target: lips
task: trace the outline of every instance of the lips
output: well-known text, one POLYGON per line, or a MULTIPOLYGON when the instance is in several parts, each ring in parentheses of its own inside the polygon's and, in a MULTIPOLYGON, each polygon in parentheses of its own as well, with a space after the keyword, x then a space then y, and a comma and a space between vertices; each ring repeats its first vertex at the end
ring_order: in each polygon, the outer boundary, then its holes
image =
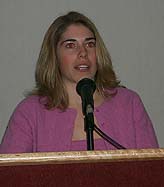
POLYGON ((76 71, 77 70, 82 71, 87 71, 89 68, 89 66, 85 64, 81 64, 77 66, 75 66, 76 71))

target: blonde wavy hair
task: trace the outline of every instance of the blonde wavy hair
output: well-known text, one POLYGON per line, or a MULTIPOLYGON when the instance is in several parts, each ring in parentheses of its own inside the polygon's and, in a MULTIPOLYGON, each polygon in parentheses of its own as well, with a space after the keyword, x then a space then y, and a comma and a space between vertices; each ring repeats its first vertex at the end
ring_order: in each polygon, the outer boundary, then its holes
POLYGON ((37 95, 42 96, 47 99, 45 104, 47 109, 58 108, 63 110, 67 108, 69 104, 68 93, 64 86, 59 66, 59 63, 57 55, 57 46, 62 34, 66 31, 67 27, 73 24, 81 24, 88 28, 94 35, 96 39, 96 47, 97 63, 98 69, 95 78, 96 86, 99 93, 104 97, 108 97, 110 94, 106 94, 105 90, 117 87, 119 85, 119 81, 117 80, 116 75, 113 69, 110 55, 97 29, 92 21, 87 17, 80 13, 71 11, 65 15, 58 17, 50 26, 48 30, 45 35, 41 48, 39 56, 36 67, 35 76, 36 82, 36 86, 34 90, 29 95, 37 95))

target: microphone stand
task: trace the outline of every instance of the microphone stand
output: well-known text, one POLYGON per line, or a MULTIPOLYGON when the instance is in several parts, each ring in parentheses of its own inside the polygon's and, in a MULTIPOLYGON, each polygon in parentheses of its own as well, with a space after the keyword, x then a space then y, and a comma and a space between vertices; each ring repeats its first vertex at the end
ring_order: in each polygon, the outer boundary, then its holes
POLYGON ((84 119, 84 130, 86 131, 87 145, 87 150, 94 150, 94 139, 93 137, 94 125, 95 127, 94 122, 93 109, 91 105, 89 103, 86 108, 86 111, 84 119))
MULTIPOLYGON (((126 149, 126 148, 107 135, 96 126, 94 122, 94 103, 93 98, 92 96, 88 94, 88 97, 84 98, 82 104, 82 109, 84 117, 84 129, 86 133, 87 146, 87 150, 94 150, 94 141, 93 132, 95 129, 95 132, 105 140, 116 148, 119 149, 126 149)), ((87 90, 86 91, 87 93, 87 90)))
POLYGON ((95 129, 95 132, 99 135, 105 140, 116 148, 119 149, 126 149, 125 147, 120 144, 110 137, 108 136, 102 131, 94 124, 94 120, 93 109, 91 105, 89 103, 86 108, 86 113, 83 115, 85 115, 84 120, 84 130, 86 131, 87 143, 87 150, 94 150, 94 143, 93 132, 95 129))
POLYGON ((89 97, 84 100, 83 99, 82 106, 84 117, 84 129, 86 133, 87 145, 87 150, 94 150, 94 141, 93 132, 95 129, 95 132, 99 135, 105 140, 116 148, 119 149, 126 149, 125 147, 120 144, 110 137, 108 136, 95 125, 94 120, 94 105, 93 98, 91 97, 89 97), (88 103, 92 103, 93 104, 88 104, 88 103), (93 102, 88 102, 91 101, 93 102))
POLYGON ((97 127, 94 123, 94 114, 93 116, 94 111, 94 107, 93 94, 96 88, 96 86, 93 80, 87 78, 83 78, 85 79, 80 80, 77 85, 76 88, 77 93, 81 96, 82 100, 82 110, 84 117, 84 130, 86 131, 87 143, 87 150, 94 150, 94 146, 93 131, 96 130, 94 131, 98 134, 109 143, 111 144, 118 149, 127 149, 121 145, 114 140, 108 136, 97 127))

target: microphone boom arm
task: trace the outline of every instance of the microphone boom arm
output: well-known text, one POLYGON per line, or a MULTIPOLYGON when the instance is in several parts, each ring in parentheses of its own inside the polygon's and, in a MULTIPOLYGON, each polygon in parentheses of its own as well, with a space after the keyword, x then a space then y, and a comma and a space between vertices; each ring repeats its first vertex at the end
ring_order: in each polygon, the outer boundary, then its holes
POLYGON ((77 83, 76 89, 77 93, 81 96, 82 102, 82 110, 84 117, 84 129, 86 133, 87 141, 87 150, 94 150, 94 145, 93 132, 95 129, 95 132, 99 135, 105 140, 109 143, 111 144, 118 149, 127 149, 121 145, 114 140, 108 136, 97 127, 94 123, 94 107, 93 94, 96 88, 96 85, 94 81, 90 79, 86 78, 84 78, 77 83))

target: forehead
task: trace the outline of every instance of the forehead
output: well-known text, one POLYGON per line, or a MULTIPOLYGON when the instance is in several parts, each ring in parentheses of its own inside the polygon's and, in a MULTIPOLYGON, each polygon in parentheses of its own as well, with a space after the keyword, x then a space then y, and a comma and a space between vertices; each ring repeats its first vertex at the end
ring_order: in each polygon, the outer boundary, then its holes
POLYGON ((91 31, 90 29, 85 26, 81 24, 73 24, 69 26, 68 26, 65 32, 61 35, 61 39, 73 38, 77 39, 75 38, 83 38, 90 37, 94 37, 94 35, 91 31))

